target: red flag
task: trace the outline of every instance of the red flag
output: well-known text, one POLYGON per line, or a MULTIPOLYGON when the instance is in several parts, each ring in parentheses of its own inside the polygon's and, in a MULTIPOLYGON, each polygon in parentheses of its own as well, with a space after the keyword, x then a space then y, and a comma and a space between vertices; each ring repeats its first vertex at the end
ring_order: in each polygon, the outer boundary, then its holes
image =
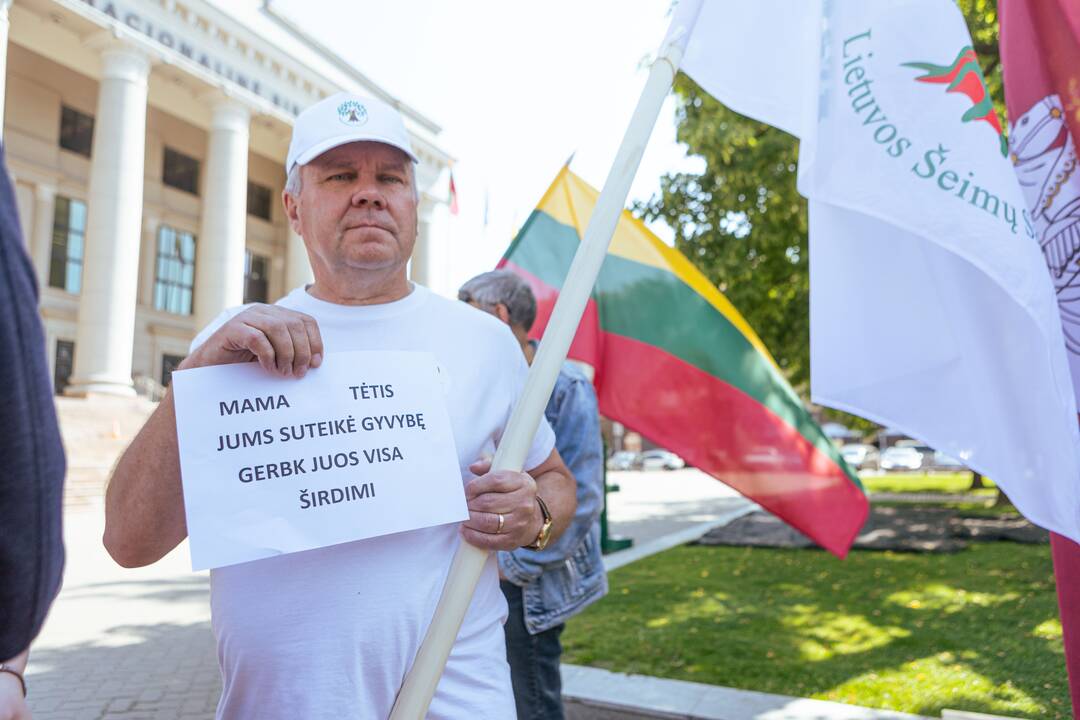
POLYGON ((451 170, 449 182, 449 210, 451 215, 458 215, 459 211, 458 198, 456 187, 452 172, 451 170))
MULTIPOLYGON (((1080 172, 1076 149, 1080 136, 1080 4, 1072 0, 1003 0, 1000 42, 1007 108, 1010 121, 1009 152, 1025 195, 1032 223, 1056 288, 1075 391, 1080 391, 1080 200, 1080 172)), ((1052 549, 1074 716, 1080 718, 1080 545, 1056 534, 1052 536, 1052 549)))
MULTIPOLYGON (((684 457, 696 467, 740 492, 835 554, 844 557, 866 519, 869 507, 858 477, 811 416, 755 332, 716 287, 676 249, 669 247, 624 209, 568 355, 593 366, 600 413, 643 434, 684 457)), ((533 289, 539 308, 529 336, 542 337, 600 194, 564 166, 498 265, 519 274, 533 289)))

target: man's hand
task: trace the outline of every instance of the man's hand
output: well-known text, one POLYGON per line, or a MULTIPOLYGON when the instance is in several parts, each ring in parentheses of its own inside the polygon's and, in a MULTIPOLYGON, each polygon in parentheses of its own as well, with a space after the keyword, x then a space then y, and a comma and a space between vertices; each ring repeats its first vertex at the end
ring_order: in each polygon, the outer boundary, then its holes
POLYGON ((528 473, 502 470, 491 473, 491 460, 481 460, 470 466, 470 471, 479 476, 468 482, 464 488, 470 517, 462 526, 461 532, 464 539, 476 547, 490 551, 501 550, 511 550, 534 543, 543 523, 543 517, 536 499, 536 483, 528 473), (500 514, 502 521, 500 529, 500 514))
MULTIPOLYGON (((184 512, 173 396, 169 391, 115 466, 106 493, 106 522, 104 544, 111 556, 124 567, 141 567, 157 561, 180 543, 187 534, 184 512)), ((320 366, 325 352, 316 320, 308 315, 275 306, 255 305, 238 314, 223 325, 179 365, 180 369, 256 361, 268 372, 281 377, 303 377, 309 369, 320 366)))
MULTIPOLYGON (((31 715, 23 694, 22 684, 16 676, 3 671, 0 675, 0 720, 31 720, 31 715)), ((24 672, 29 652, 25 651, 21 655, 3 663, 21 672, 24 672)))
POLYGON ((31 720, 31 715, 25 699, 22 694, 21 686, 16 678, 7 673, 0 673, 0 720, 31 720))
POLYGON ((0 720, 30 720, 30 709, 26 705, 26 699, 23 695, 23 688, 16 679, 4 672, 2 675, 9 675, 5 678, 0 678, 0 720))
POLYGON ((258 304, 245 310, 229 320, 179 365, 180 369, 256 361, 268 372, 283 376, 303 377, 310 368, 317 368, 323 360, 323 345, 317 322, 311 316, 277 306, 258 304))

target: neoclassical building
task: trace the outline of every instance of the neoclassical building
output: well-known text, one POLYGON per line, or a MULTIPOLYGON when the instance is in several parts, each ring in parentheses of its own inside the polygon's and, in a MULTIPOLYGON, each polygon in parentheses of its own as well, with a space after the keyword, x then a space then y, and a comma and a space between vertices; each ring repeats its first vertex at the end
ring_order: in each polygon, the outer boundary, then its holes
POLYGON ((410 272, 419 282, 430 282, 428 257, 445 224, 446 180, 450 157, 438 142, 439 126, 381 89, 260 0, 4 0, 0 0, 0 40, 6 48, 6 66, 0 66, 0 106, 3 110, 3 141, 28 248, 38 275, 49 356, 57 392, 132 394, 134 377, 137 385, 165 384, 197 331, 225 307, 248 301, 272 301, 311 278, 303 241, 290 231, 279 201, 285 178, 283 168, 294 117, 305 106, 342 89, 378 96, 400 107, 419 157, 420 233, 410 272))

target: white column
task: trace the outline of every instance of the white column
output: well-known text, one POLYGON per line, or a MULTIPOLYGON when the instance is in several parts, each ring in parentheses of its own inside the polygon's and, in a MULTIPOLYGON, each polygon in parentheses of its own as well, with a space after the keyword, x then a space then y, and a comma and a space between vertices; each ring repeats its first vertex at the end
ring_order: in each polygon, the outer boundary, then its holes
POLYGON ((4 114, 6 90, 6 64, 8 44, 8 38, 10 25, 9 10, 12 0, 0 0, 0 140, 3 136, 4 114))
POLYGON ((88 393, 133 394, 131 375, 142 212, 149 58, 135 49, 114 41, 105 43, 101 53, 102 72, 97 107, 89 186, 86 242, 73 375, 67 394, 84 396, 88 393))
POLYGON ((432 283, 431 270, 431 229, 432 213, 434 205, 427 197, 422 195, 418 207, 418 215, 417 236, 411 259, 410 272, 410 279, 418 284, 430 287, 432 283))
POLYGON ((48 286, 50 271, 56 188, 48 184, 40 183, 34 187, 34 207, 31 233, 29 234, 30 244, 30 252, 38 277, 39 287, 44 288, 48 286))
POLYGON ((305 286, 314 282, 314 278, 306 248, 302 237, 294 232, 290 224, 287 230, 286 260, 285 273, 285 284, 284 293, 286 294, 298 287, 305 286))
POLYGON ((227 307, 238 305, 243 301, 249 130, 250 114, 246 107, 235 101, 222 98, 213 105, 205 176, 206 182, 201 194, 203 211, 200 233, 196 242, 194 312, 197 329, 203 328, 227 307))

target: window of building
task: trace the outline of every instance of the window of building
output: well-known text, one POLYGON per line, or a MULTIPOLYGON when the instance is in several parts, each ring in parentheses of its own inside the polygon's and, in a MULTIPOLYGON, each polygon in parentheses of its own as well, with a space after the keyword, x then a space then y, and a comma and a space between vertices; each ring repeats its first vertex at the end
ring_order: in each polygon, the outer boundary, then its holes
POLYGON ((163 176, 162 181, 167 185, 192 194, 198 195, 199 160, 186 155, 170 148, 166 147, 164 153, 163 176))
POLYGON ((268 302, 268 284, 269 258, 253 253, 249 250, 245 250, 245 280, 244 303, 258 302, 263 303, 268 302))
POLYGON ((49 286, 65 290, 70 293, 78 294, 81 289, 81 275, 85 248, 84 243, 86 224, 86 204, 78 200, 57 196, 55 200, 52 242, 50 261, 49 286))
POLYGON ((171 376, 173 372, 185 357, 181 355, 163 354, 162 359, 161 386, 168 387, 171 381, 171 376))
POLYGON ((271 200, 272 194, 270 188, 249 181, 247 187, 247 214, 269 221, 271 219, 271 200))
POLYGON ((56 394, 61 395, 70 383, 70 379, 73 369, 74 347, 74 342, 66 340, 57 340, 55 353, 54 372, 54 390, 56 394))
POLYGON ((94 124, 94 117, 86 114, 67 106, 62 106, 60 134, 60 147, 89 158, 91 153, 94 124))
POLYGON ((195 266, 195 237, 192 233, 161 225, 158 234, 156 269, 154 291, 154 305, 155 309, 177 314, 191 315, 195 266))

